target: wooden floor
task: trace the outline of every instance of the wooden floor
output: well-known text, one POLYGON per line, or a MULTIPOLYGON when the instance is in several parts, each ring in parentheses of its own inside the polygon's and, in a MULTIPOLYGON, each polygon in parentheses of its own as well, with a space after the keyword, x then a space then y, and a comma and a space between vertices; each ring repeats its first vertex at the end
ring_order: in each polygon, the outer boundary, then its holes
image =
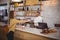
MULTIPOLYGON (((1 32, 0 30, 0 40, 7 40, 7 36, 3 33, 5 32, 1 32)), ((14 36, 14 40, 24 40, 16 37, 15 38, 14 36)))
MULTIPOLYGON (((7 36, 5 35, 3 35, 5 34, 0 32, 0 40, 7 40, 7 36)), ((14 40, 22 40, 24 39, 16 38, 15 36, 14 40)))
MULTIPOLYGON (((0 29, 0 40, 7 40, 7 36, 1 28, 0 29)), ((16 38, 15 36, 14 40, 21 40, 23 39, 16 38)))
MULTIPOLYGON (((0 33, 0 40, 7 40, 7 36, 0 33)), ((15 37, 14 40, 24 40, 22 39, 15 37)))
POLYGON ((6 34, 2 31, 0 29, 0 40, 7 40, 6 34))

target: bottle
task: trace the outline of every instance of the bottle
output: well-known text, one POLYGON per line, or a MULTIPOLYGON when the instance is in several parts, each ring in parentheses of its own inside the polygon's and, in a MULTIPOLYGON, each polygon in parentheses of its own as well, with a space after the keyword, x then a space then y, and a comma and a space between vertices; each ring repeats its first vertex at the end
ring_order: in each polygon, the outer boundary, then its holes
POLYGON ((29 10, 28 6, 27 8, 27 12, 29 10))

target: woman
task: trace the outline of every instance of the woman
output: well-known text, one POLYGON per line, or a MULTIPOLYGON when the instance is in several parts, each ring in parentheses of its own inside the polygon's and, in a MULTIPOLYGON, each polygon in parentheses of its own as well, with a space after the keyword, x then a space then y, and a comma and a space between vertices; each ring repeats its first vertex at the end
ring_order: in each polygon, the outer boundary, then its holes
POLYGON ((10 12, 10 16, 12 15, 12 17, 10 17, 10 25, 9 25, 9 30, 7 35, 8 40, 14 40, 14 32, 15 32, 15 29, 16 28, 15 25, 16 25, 16 23, 18 23, 20 21, 15 19, 14 17, 15 15, 14 11, 12 11, 10 12), (13 14, 13 15, 12 14, 13 14))

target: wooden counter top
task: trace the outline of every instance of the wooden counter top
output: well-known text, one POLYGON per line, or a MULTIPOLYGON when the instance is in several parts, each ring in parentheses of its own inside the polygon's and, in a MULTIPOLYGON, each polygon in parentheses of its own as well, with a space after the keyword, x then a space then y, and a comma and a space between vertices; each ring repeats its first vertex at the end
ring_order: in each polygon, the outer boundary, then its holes
POLYGON ((54 39, 59 39, 60 40, 60 37, 58 32, 49 34, 45 34, 39 33, 42 31, 40 29, 32 28, 27 28, 27 27, 24 29, 16 28, 16 30, 20 30, 21 31, 30 33, 41 36, 54 39))

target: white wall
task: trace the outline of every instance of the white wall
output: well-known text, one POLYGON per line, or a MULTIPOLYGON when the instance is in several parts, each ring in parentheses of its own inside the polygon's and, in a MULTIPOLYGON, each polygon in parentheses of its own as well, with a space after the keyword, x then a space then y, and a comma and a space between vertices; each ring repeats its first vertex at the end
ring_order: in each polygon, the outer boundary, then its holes
MULTIPOLYGON (((59 0, 55 0, 58 2, 54 5, 51 5, 51 3, 49 4, 45 4, 43 1, 43 7, 42 8, 43 10, 41 14, 43 17, 43 22, 44 22, 48 23, 48 27, 54 27, 54 24, 59 23, 60 23, 60 7, 59 3, 60 1, 59 0)), ((49 2, 48 1, 48 3, 49 3, 49 2)))

